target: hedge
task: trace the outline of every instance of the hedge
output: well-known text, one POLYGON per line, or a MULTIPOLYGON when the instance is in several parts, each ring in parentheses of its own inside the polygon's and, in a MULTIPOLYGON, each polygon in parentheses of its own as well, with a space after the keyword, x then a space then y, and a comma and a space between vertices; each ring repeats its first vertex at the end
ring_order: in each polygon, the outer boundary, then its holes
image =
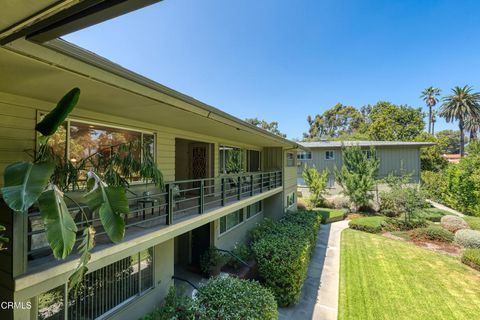
POLYGON ((253 236, 252 248, 256 258, 259 278, 265 286, 271 289, 277 301, 280 306, 288 306, 298 302, 303 284, 306 277, 311 253, 315 246, 316 238, 321 222, 321 216, 318 212, 312 211, 301 211, 289 214, 280 221, 275 223, 269 222, 260 226, 252 232, 253 236))
POLYGON ((383 223, 385 222, 386 218, 387 217, 381 216, 373 216, 371 217, 364 217, 352 219, 349 223, 349 227, 352 229, 363 231, 371 233, 378 233, 382 231, 383 223))
POLYGON ((229 319, 276 320, 278 317, 277 304, 273 295, 269 289, 265 288, 257 281, 247 280, 243 280, 233 277, 214 277, 207 281, 204 285, 200 287, 196 297, 201 316, 199 319, 229 319))
POLYGON ((480 249, 466 249, 463 254, 461 260, 463 263, 479 271, 480 271, 480 249))
POLYGON ((448 243, 453 242, 454 238, 454 234, 451 232, 439 226, 437 226, 433 225, 425 228, 420 228, 416 229, 411 233, 411 237, 417 239, 422 239, 420 240, 426 239, 436 241, 446 242, 448 243))
POLYGON ((344 209, 340 209, 320 208, 316 208, 312 210, 318 211, 321 214, 322 218, 322 224, 327 224, 339 221, 344 220, 344 219, 346 215, 346 210, 344 209))

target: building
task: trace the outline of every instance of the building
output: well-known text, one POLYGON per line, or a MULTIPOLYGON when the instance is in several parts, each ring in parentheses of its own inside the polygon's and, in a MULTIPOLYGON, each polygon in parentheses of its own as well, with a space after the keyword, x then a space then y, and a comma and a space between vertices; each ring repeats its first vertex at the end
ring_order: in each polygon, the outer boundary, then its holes
POLYGON ((442 156, 450 163, 457 164, 459 163, 461 159, 461 155, 459 154, 443 154, 442 156))
MULTIPOLYGON (((90 0, 87 12, 79 1, 45 1, 33 4, 27 0, 3 8, 0 31, 0 176, 10 162, 31 159, 25 150, 33 150, 37 147, 35 125, 71 87, 79 87, 82 91, 79 103, 65 124, 59 144, 72 160, 87 155, 90 151, 109 144, 112 136, 120 136, 128 141, 147 141, 169 188, 142 195, 143 187, 140 182, 132 182, 132 194, 129 201, 131 211, 127 217, 125 239, 117 244, 111 243, 99 227, 83 293, 75 297, 66 288, 67 279, 78 263, 78 255, 74 252, 64 261, 54 261, 46 242, 44 226, 36 210, 23 214, 14 214, 0 200, 0 223, 7 226, 8 250, 0 252, 0 301, 18 303, 14 308, 1 308, 0 319, 139 319, 162 301, 177 271, 186 266, 198 269, 200 255, 211 245, 228 250, 237 242, 244 239, 248 230, 265 217, 279 219, 287 210, 296 208, 296 153, 299 145, 251 125, 228 114, 125 69, 99 56, 59 39, 61 35, 137 8, 153 1, 111 1, 112 5, 90 0), (225 162, 231 152, 241 152, 243 174, 229 174, 225 162)), ((82 220, 76 216, 77 225, 81 228, 82 220)))
POLYGON ((369 157, 374 156, 379 160, 379 168, 377 177, 381 179, 386 177, 390 174, 398 175, 407 174, 416 182, 420 181, 420 173, 421 169, 420 160, 420 148, 433 145, 433 143, 425 142, 378 141, 320 141, 316 142, 303 142, 300 144, 310 150, 297 153, 298 164, 297 177, 299 186, 304 186, 304 182, 302 174, 305 165, 310 167, 314 166, 320 171, 329 170, 328 185, 330 195, 340 193, 341 188, 335 181, 334 172, 334 168, 341 168, 342 164, 342 146, 357 145, 363 148, 369 157), (375 150, 374 155, 369 151, 372 146, 375 150))

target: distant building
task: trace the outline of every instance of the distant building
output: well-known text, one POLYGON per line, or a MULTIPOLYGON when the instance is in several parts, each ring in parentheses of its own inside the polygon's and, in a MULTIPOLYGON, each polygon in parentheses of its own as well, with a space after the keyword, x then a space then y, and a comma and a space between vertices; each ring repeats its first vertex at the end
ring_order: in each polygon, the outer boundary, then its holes
POLYGON ((442 155, 446 160, 451 163, 458 164, 461 158, 461 155, 459 154, 444 154, 442 155))

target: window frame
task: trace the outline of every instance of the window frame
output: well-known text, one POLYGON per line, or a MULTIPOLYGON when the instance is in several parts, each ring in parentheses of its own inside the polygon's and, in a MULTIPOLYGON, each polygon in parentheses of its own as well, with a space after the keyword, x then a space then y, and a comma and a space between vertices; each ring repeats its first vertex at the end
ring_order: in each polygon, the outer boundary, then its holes
POLYGON ((295 191, 293 191, 287 194, 287 205, 286 207, 287 209, 290 208, 295 205, 295 191), (293 200, 291 204, 289 204, 289 200, 290 196, 291 196, 293 200))
POLYGON ((333 150, 326 150, 324 155, 324 159, 328 161, 335 160, 335 151, 333 150), (328 157, 328 153, 330 153, 333 155, 330 157, 328 157))
POLYGON ((292 152, 286 152, 286 167, 295 167, 296 163, 296 158, 294 153, 292 152), (291 155, 291 159, 289 159, 289 155, 291 155))
POLYGON ((304 151, 297 153, 297 160, 305 161, 309 161, 312 160, 312 152, 310 151, 304 151))
POLYGON ((246 212, 245 208, 241 208, 241 209, 235 211, 223 216, 218 219, 219 223, 218 232, 218 237, 220 237, 235 229, 245 223, 246 219, 246 212), (238 213, 236 212, 241 212, 241 216, 242 216, 241 222, 240 222, 229 228, 228 229, 228 224, 227 217, 233 214, 238 213), (221 221, 224 217, 225 219, 225 232, 224 230, 223 232, 221 227, 222 223, 221 221))
POLYGON ((260 200, 246 207, 245 220, 246 221, 247 221, 253 218, 259 214, 263 212, 263 202, 264 201, 260 200), (248 216, 249 215, 250 207, 254 205, 258 203, 261 209, 252 215, 248 216))
POLYGON ((245 151, 246 150, 242 148, 237 146, 224 144, 218 144, 218 148, 219 156, 218 154, 219 162, 219 174, 226 175, 234 175, 238 173, 227 173, 226 170, 226 160, 225 151, 226 149, 221 150, 222 148, 226 148, 237 149, 242 153, 242 171, 245 172, 246 170, 245 166, 249 164, 245 161, 247 156, 245 151), (219 155, 222 151, 224 153, 223 158, 219 155))

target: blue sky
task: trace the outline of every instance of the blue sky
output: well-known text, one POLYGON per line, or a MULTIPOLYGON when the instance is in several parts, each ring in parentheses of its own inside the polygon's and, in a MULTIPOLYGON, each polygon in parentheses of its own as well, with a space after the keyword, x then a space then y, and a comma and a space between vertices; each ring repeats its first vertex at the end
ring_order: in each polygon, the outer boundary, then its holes
MULTIPOLYGON (((338 102, 359 107, 382 100, 419 107, 425 106, 419 97, 421 91, 428 86, 440 87, 447 94, 453 86, 469 84, 480 90, 480 18, 480 1, 423 1, 313 0, 309 1, 261 0, 228 1, 224 0, 166 0, 157 4, 66 36, 64 38, 158 82, 223 110, 240 118, 257 117, 270 121, 278 120, 280 129, 291 138, 300 138, 308 127, 305 117, 322 112, 338 102)), ((436 129, 456 128, 456 124, 447 124, 440 119, 436 129)))

